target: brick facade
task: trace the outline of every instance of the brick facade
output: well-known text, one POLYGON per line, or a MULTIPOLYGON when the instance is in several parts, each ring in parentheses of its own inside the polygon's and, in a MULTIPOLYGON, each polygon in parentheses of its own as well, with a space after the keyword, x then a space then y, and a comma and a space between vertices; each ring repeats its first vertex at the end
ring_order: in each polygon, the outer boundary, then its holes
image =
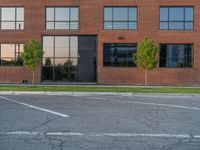
MULTIPOLYGON (((25 30, 19 31, 4 31, 0 30, 0 43, 24 43, 30 39, 42 40, 42 35, 98 35, 97 82, 98 84, 119 84, 142 85, 144 82, 144 72, 138 68, 107 68, 103 67, 103 43, 135 43, 139 44, 143 39, 145 35, 146 35, 152 39, 157 43, 169 43, 194 44, 194 63, 193 68, 158 68, 148 74, 150 85, 200 85, 200 20, 200 0, 120 0, 0 0, 0 6, 24 6, 25 10, 25 30), (194 6, 194 30, 190 31, 181 31, 177 30, 171 31, 159 31, 159 6, 194 6), (103 30, 103 10, 104 6, 137 6, 138 10, 138 27, 136 31, 117 30, 107 31, 103 30), (80 26, 78 31, 62 30, 45 30, 45 6, 79 6, 80 14, 80 26), (123 39, 119 39, 120 35, 124 37, 123 39)), ((26 79, 31 80, 31 72, 22 67, 0 67, 0 83, 21 83, 22 79, 26 79)), ((36 82, 41 83, 41 68, 38 68, 36 82)))

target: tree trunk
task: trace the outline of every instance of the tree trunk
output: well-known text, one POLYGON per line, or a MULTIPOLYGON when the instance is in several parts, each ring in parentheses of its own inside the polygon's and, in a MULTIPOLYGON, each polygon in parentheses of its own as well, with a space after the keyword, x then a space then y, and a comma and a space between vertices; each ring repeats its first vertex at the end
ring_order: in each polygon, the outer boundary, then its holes
POLYGON ((33 71, 32 78, 32 84, 34 87, 35 81, 35 71, 33 71))
POLYGON ((145 69, 145 85, 147 88, 148 84, 148 71, 149 70, 145 69))

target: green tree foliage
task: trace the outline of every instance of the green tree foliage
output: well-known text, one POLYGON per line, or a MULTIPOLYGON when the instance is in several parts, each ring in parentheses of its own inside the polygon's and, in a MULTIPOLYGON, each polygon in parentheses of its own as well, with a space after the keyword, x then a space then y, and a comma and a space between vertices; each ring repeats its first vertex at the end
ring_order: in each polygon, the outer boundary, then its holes
POLYGON ((159 51, 159 49, 154 42, 147 37, 145 37, 144 40, 139 46, 136 53, 134 55, 134 60, 136 64, 140 67, 145 70, 145 86, 149 85, 148 84, 148 71, 151 70, 152 70, 157 67, 157 61, 158 63, 157 56, 157 55, 159 51))
POLYGON ((39 64, 40 64, 43 54, 42 47, 40 43, 40 42, 34 40, 30 40, 29 42, 24 45, 24 51, 21 56, 23 60, 25 66, 26 66, 31 70, 33 74, 32 83, 34 86, 35 76, 35 71, 39 64))

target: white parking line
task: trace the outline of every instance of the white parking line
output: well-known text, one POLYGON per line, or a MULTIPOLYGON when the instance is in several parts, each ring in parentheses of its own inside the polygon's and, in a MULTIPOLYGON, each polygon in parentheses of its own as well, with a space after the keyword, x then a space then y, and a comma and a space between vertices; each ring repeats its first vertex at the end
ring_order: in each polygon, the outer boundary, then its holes
POLYGON ((39 110, 45 112, 56 115, 61 117, 65 117, 66 118, 71 116, 64 114, 53 111, 46 109, 38 107, 25 103, 14 100, 3 96, 0 96, 0 98, 11 102, 23 105, 28 107, 31 108, 39 110))
POLYGON ((0 135, 20 135, 18 136, 27 135, 25 136, 29 135, 32 136, 36 135, 40 135, 45 136, 43 135, 52 136, 85 136, 100 137, 98 136, 104 137, 108 136, 109 137, 141 137, 158 138, 193 138, 200 139, 200 135, 196 135, 182 134, 147 134, 129 133, 92 133, 94 132, 90 133, 70 132, 51 132, 33 131, 16 131, 12 132, 0 132, 0 135))
POLYGON ((126 103, 130 103, 144 105, 160 106, 164 107, 179 108, 183 109, 196 110, 200 110, 200 108, 198 107, 191 107, 179 105, 166 104, 156 103, 141 102, 131 101, 122 100, 114 99, 105 98, 91 97, 84 97, 86 98, 93 99, 108 100, 122 102, 126 103))

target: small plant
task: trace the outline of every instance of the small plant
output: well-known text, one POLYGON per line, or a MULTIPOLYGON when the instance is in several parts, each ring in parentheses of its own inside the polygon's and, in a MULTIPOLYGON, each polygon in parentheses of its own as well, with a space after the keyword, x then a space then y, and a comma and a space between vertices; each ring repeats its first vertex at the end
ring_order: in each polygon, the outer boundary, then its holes
POLYGON ((136 64, 140 67, 145 70, 145 86, 148 86, 148 71, 151 70, 155 69, 157 66, 157 55, 159 51, 159 49, 154 42, 147 37, 145 37, 144 40, 139 46, 136 53, 135 53, 133 57, 134 57, 134 60, 136 64))
POLYGON ((35 71, 39 64, 40 64, 43 54, 42 47, 40 43, 40 42, 34 40, 30 40, 29 42, 24 45, 24 51, 21 56, 23 60, 25 66, 27 66, 32 72, 32 85, 36 84, 35 83, 35 71))

